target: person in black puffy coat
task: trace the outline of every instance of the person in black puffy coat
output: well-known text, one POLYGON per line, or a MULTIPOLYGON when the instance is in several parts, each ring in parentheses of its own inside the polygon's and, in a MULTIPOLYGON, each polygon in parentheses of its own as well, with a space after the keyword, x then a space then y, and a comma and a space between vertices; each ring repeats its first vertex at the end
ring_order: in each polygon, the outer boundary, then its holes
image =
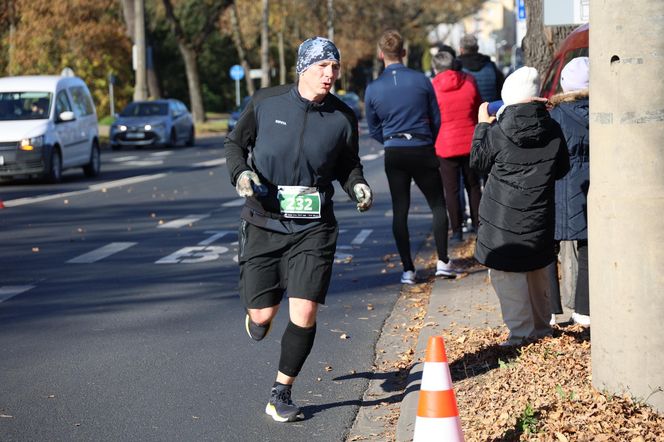
POLYGON ((587 197, 590 183, 589 170, 590 161, 589 140, 589 57, 578 57, 571 60, 561 71, 561 86, 564 93, 553 96, 550 101, 553 106, 550 116, 560 124, 566 140, 570 161, 570 172, 562 179, 556 183, 555 194, 556 218, 555 239, 561 241, 561 251, 569 248, 569 253, 561 254, 563 285, 572 287, 574 311, 572 318, 574 322, 586 326, 590 326, 588 268, 587 197), (567 275, 567 269, 573 270, 567 275))
POLYGON ((496 118, 489 116, 486 102, 481 105, 478 115, 478 124, 474 133, 471 154, 471 167, 488 176, 479 209, 479 224, 475 254, 476 260, 488 267, 492 284, 499 298, 503 319, 510 332, 506 345, 517 345, 528 339, 535 339, 551 334, 549 298, 551 287, 546 267, 556 260, 554 236, 555 216, 554 194, 555 180, 563 177, 569 169, 567 147, 560 127, 550 116, 543 99, 536 98, 539 86, 539 75, 533 67, 522 67, 505 80, 501 93, 504 104, 497 112, 497 124, 491 125, 496 118))

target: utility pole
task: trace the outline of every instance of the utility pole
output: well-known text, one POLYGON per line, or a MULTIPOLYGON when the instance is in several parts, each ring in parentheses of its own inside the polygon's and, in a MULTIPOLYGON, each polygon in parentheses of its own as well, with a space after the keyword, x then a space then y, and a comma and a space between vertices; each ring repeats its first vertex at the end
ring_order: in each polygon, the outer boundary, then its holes
POLYGON ((327 11, 328 9, 327 19, 328 35, 328 39, 334 41, 334 0, 327 0, 327 11))
POLYGON ((664 3, 660 0, 590 0, 590 143, 591 147, 590 176, 591 180, 588 199, 590 304, 592 326, 591 343, 593 384, 598 390, 619 394, 624 392, 651 405, 660 412, 664 411, 664 281, 664 153, 661 142, 664 137, 664 83, 660 80, 664 67, 664 43, 661 20, 664 15, 664 3))
POLYGON ((145 100, 148 98, 147 81, 146 58, 145 20, 144 0, 134 0, 135 16, 135 49, 134 53, 135 57, 135 78, 134 101, 145 100))

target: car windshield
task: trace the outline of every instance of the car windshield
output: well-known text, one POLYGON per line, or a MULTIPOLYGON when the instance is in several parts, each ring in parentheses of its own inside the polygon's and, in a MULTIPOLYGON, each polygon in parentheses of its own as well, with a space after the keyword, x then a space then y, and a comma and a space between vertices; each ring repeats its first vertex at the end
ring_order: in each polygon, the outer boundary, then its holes
POLYGON ((47 92, 2 92, 0 95, 0 120, 4 121, 17 120, 25 120, 48 119, 51 104, 52 94, 47 92))
POLYGON ((120 115, 125 117, 158 116, 156 115, 164 116, 168 115, 168 103, 130 103, 122 112, 120 115))

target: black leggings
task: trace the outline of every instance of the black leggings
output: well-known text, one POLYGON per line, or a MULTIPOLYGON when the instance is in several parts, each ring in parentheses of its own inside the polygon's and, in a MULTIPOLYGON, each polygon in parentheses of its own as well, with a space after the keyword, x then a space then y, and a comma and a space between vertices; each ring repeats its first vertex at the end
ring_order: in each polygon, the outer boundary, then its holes
POLYGON ((461 231, 462 227, 464 207, 460 206, 460 199, 458 195, 464 191, 459 186, 459 177, 463 175, 463 181, 469 196, 469 204, 472 223, 474 228, 477 229, 478 223, 478 212, 481 195, 481 190, 479 178, 475 172, 470 168, 469 161, 469 156, 459 156, 457 157, 445 158, 439 157, 440 165, 440 172, 447 199, 447 207, 453 232, 461 231))
POLYGON ((408 216, 410 205, 410 187, 413 180, 424 195, 433 214, 433 233, 439 259, 446 261, 448 257, 447 252, 447 243, 448 223, 444 193, 439 173, 439 163, 433 147, 399 147, 399 148, 385 148, 385 168, 392 200, 393 214, 392 228, 398 251, 400 255, 404 271, 415 270, 411 255, 408 225, 408 216))

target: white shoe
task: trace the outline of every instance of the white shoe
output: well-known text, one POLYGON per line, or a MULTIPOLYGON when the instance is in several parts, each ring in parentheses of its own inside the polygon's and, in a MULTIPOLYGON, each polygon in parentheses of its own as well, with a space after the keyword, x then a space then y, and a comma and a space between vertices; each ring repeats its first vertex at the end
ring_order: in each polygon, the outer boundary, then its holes
POLYGON ((552 326, 556 325, 557 321, 556 320, 556 315, 554 314, 552 314, 549 322, 550 326, 552 326))
POLYGON ((415 283, 415 272, 410 270, 402 273, 401 279, 401 283, 410 285, 414 285, 415 283))
POLYGON ((441 260, 437 261, 436 271, 435 276, 442 276, 455 277, 461 272, 453 267, 453 263, 450 258, 447 263, 446 263, 441 260))
POLYGON ((572 321, 576 324, 582 325, 582 326, 586 327, 590 326, 590 316, 586 315, 579 314, 575 312, 572 315, 572 321))

